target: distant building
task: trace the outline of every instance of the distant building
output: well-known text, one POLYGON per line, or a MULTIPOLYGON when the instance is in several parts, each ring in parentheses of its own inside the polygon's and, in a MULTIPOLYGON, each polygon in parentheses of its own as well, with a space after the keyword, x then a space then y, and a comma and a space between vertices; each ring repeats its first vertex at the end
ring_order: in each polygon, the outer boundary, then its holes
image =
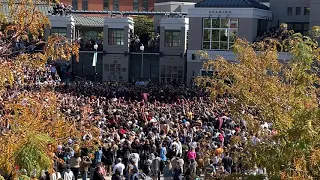
POLYGON ((154 10, 154 6, 155 0, 61 0, 60 2, 65 4, 72 5, 74 10, 96 10, 103 11, 101 10, 110 11, 152 11, 154 10))

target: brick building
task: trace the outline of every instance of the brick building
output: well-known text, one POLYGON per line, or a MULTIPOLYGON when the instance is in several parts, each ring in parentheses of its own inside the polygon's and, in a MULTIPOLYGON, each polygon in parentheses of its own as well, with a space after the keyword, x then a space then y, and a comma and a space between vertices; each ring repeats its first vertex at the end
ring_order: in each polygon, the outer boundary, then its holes
POLYGON ((89 0, 61 0, 60 2, 65 4, 72 5, 74 10, 94 10, 103 11, 101 10, 110 11, 153 11, 154 9, 154 4, 156 0, 89 0))

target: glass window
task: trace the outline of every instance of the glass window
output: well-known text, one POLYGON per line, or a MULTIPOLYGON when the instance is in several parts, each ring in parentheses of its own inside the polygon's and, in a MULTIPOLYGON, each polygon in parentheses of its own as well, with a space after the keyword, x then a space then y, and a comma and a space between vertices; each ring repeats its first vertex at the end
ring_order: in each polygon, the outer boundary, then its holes
POLYGON ((113 0, 113 11, 119 11, 119 0, 113 0))
POLYGON ((180 31, 165 31, 165 46, 171 47, 175 47, 180 46, 180 31))
POLYGON ((287 15, 292 15, 293 8, 292 7, 288 7, 287 10, 287 15))
POLYGON ((122 29, 109 29, 108 34, 108 44, 111 45, 124 45, 124 30, 122 29))
POLYGON ((139 11, 139 0, 133 0, 133 11, 139 11))
POLYGON ((301 7, 296 7, 296 15, 301 15, 301 7))
POLYGON ((74 10, 78 10, 78 0, 72 0, 72 9, 74 10))
POLYGON ((238 19, 204 19, 203 26, 204 26, 203 31, 203 49, 210 49, 225 50, 229 50, 235 41, 236 37, 237 37, 238 27, 238 19))
POLYGON ((109 9, 109 0, 103 0, 103 9, 104 11, 108 11, 109 9))
POLYGON ((144 11, 148 11, 148 0, 143 0, 142 5, 143 12, 144 11))
POLYGON ((310 8, 308 7, 304 7, 304 15, 309 15, 310 13, 310 8))
POLYGON ((82 10, 88 10, 88 0, 82 0, 82 10))
POLYGON ((58 28, 54 27, 52 28, 51 29, 51 35, 54 34, 55 34, 66 37, 67 29, 65 28, 58 28))

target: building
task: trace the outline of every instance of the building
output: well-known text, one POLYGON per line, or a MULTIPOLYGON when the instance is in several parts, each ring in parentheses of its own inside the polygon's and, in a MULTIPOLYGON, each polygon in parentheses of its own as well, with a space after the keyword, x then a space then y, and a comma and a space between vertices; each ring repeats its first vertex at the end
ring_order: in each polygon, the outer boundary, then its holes
POLYGON ((270 9, 272 12, 273 16, 272 21, 272 25, 275 26, 280 26, 278 25, 282 23, 286 23, 288 24, 288 28, 294 30, 295 32, 299 32, 305 35, 308 35, 308 32, 312 26, 319 25, 320 25, 320 20, 319 18, 320 12, 318 11, 320 7, 320 1, 318 0, 280 0, 282 1, 276 0, 270 0, 270 9))
MULTIPOLYGON (((317 10, 320 6, 320 0, 270 0, 269 8, 267 2, 255 0, 204 0, 200 2, 158 2, 154 4, 155 13, 155 28, 160 34, 160 38, 157 44, 144 44, 144 48, 140 49, 141 43, 132 44, 130 36, 134 33, 134 25, 132 18, 124 16, 112 17, 87 17, 74 14, 70 17, 49 16, 53 27, 46 30, 46 36, 56 32, 71 38, 80 36, 91 38, 99 37, 98 59, 96 67, 92 68, 92 61, 94 49, 81 49, 79 62, 73 61, 72 70, 78 76, 97 81, 119 81, 128 82, 139 79, 150 79, 155 82, 177 82, 189 84, 194 78, 208 72, 201 69, 205 59, 197 59, 195 53, 199 50, 207 51, 210 57, 214 59, 221 56, 230 61, 235 61, 236 58, 231 49, 236 37, 244 38, 250 42, 254 41, 272 26, 278 26, 282 23, 286 23, 297 32, 306 34, 311 27, 320 24, 317 10)), ((286 53, 279 53, 279 59, 286 60, 291 57, 286 53)))
POLYGON ((101 10, 108 11, 152 11, 154 10, 154 6, 155 0, 89 0, 61 0, 60 2, 65 4, 72 5, 73 9, 76 10, 92 10, 103 11, 101 10))

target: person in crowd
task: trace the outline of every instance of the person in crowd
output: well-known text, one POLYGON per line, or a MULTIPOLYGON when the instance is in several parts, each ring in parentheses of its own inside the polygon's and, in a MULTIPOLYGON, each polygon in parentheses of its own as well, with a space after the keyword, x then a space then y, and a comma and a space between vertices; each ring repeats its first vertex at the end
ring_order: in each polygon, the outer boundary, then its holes
POLYGON ((80 166, 80 175, 81 173, 82 180, 87 180, 88 176, 88 174, 89 168, 92 162, 89 156, 83 156, 82 159, 80 166))
POLYGON ((71 172, 72 170, 74 177, 75 175, 75 179, 78 179, 79 172, 81 163, 82 161, 81 156, 80 158, 79 153, 75 153, 74 156, 73 155, 70 159, 70 162, 71 172))
POLYGON ((216 169, 216 165, 214 165, 214 161, 212 160, 211 159, 209 163, 205 168, 205 180, 209 180, 213 179, 216 169))
POLYGON ((63 173, 63 179, 66 180, 75 180, 75 177, 73 173, 70 168, 70 165, 66 165, 66 168, 64 172, 63 173))
POLYGON ((113 168, 113 174, 117 173, 116 172, 117 170, 120 174, 120 176, 123 176, 125 168, 125 165, 120 161, 122 161, 121 158, 118 158, 116 161, 116 163, 114 167, 113 168))
POLYGON ((171 161, 169 159, 166 163, 166 164, 163 170, 163 174, 164 180, 171 180, 173 176, 171 161))
POLYGON ((103 164, 103 162, 102 164, 101 162, 97 164, 96 167, 95 172, 94 170, 93 180, 105 180, 107 179, 106 174, 105 168, 103 164))

